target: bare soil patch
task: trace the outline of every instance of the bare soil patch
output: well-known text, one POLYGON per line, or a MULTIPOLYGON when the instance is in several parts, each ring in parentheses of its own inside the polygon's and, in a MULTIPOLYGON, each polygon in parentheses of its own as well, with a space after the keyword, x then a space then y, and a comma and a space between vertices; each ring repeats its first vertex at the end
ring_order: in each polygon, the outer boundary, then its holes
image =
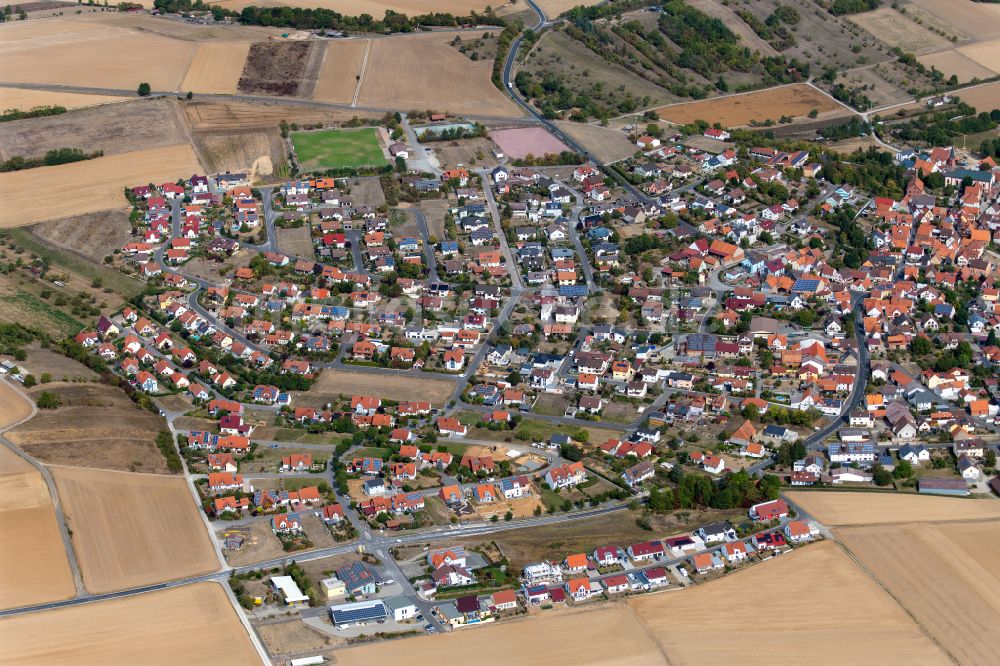
POLYGON ((68 666, 137 663, 168 666, 179 663, 207 663, 232 665, 259 664, 261 661, 225 592, 217 582, 191 585, 134 596, 0 619, 0 637, 5 661, 12 663, 64 664, 68 666), (211 640, 191 640, 196 635, 211 636, 211 640))
POLYGON ((206 163, 206 167, 213 173, 228 171, 233 172, 250 172, 255 181, 267 181, 285 166, 287 158, 285 146, 276 127, 265 131, 231 132, 194 132, 193 138, 206 163))
POLYGON ((184 128, 177 113, 177 100, 162 99, 138 100, 127 103, 81 109, 56 116, 20 120, 4 123, 4 131, 0 137, 0 157, 7 159, 14 155, 39 157, 49 150, 67 147, 76 148, 89 152, 103 150, 106 156, 153 148, 170 146, 185 142, 184 128))
POLYGON ((857 557, 936 640, 962 664, 990 664, 995 662, 995 650, 982 638, 1000 623, 1000 577, 995 566, 996 554, 1000 549, 1000 522, 993 520, 973 523, 921 525, 906 524, 889 527, 853 527, 838 529, 837 533, 851 552, 857 557), (900 561, 900 553, 906 553, 905 562, 900 561))
POLYGON ((85 585, 89 591, 96 593, 107 592, 212 572, 218 569, 218 560, 185 479, 150 475, 63 467, 52 468, 85 585))
POLYGON ((256 624, 255 629, 272 657, 280 663, 286 663, 297 656, 304 655, 321 655, 328 658, 334 658, 333 649, 346 644, 346 639, 331 636, 311 627, 298 618, 285 621, 256 624))
POLYGON ((71 109, 93 106, 126 100, 129 98, 97 95, 58 92, 7 87, 0 87, 0 109, 13 109, 28 110, 38 106, 56 105, 71 109))
POLYGON ((951 497, 940 497, 912 494, 845 492, 816 492, 801 491, 787 493, 789 498, 822 523, 831 526, 887 524, 957 520, 979 520, 1000 518, 1000 502, 988 499, 970 499, 951 497))
POLYGON ((310 52, 314 48, 319 48, 318 44, 306 42, 269 42, 256 42, 250 47, 238 86, 239 91, 247 93, 283 96, 294 96, 299 94, 299 89, 305 75, 310 52))
POLYGON ((123 209, 127 204, 124 194, 125 186, 153 182, 173 181, 179 174, 197 173, 203 169, 189 144, 179 144, 171 146, 118 154, 81 162, 0 174, 0 227, 22 226, 51 219, 111 209, 123 209), (60 182, 60 188, 52 188, 52 182, 60 182))
POLYGON ((235 567, 240 567, 281 557, 285 554, 280 540, 274 535, 268 519, 264 518, 243 526, 220 529, 216 535, 223 540, 228 533, 238 533, 246 539, 243 546, 240 550, 232 551, 223 551, 228 564, 235 567))
POLYGON ((378 108, 409 109, 427 109, 473 115, 516 117, 521 115, 516 106, 491 83, 492 63, 482 60, 473 62, 448 44, 455 36, 447 33, 426 33, 418 35, 394 36, 373 41, 358 99, 358 105, 378 108))
POLYGON ((428 232, 432 239, 437 239, 439 241, 445 239, 444 222, 445 214, 448 208, 448 202, 443 199, 427 199, 420 202, 419 207, 424 214, 427 221, 428 232))
POLYGON ((467 166, 475 166, 479 168, 492 168, 500 163, 493 155, 494 145, 489 139, 480 138, 443 142, 435 142, 427 145, 432 146, 441 168, 454 168, 460 164, 467 166))
POLYGON ((548 154, 558 154, 570 149, 552 134, 542 127, 523 127, 491 131, 491 138, 501 149, 506 157, 512 159, 519 159, 531 156, 539 157, 548 154))
POLYGON ((798 117, 807 116, 814 108, 819 113, 835 111, 843 111, 843 107, 807 84, 793 84, 760 91, 714 99, 670 105, 656 110, 661 118, 679 124, 688 124, 700 119, 712 123, 718 122, 727 127, 746 125, 753 121, 761 122, 770 119, 776 121, 783 115, 798 117))
POLYGON ((416 400, 429 401, 436 406, 441 406, 454 389, 454 382, 448 380, 412 377, 413 376, 354 372, 342 370, 326 369, 310 391, 295 394, 295 403, 311 406, 320 406, 337 398, 340 394, 351 395, 359 394, 376 395, 393 400, 416 400))
POLYGON ((627 602, 669 656, 671 663, 727 662, 745 655, 748 645, 767 654, 767 662, 775 664, 823 663, 829 653, 850 644, 853 662, 868 664, 900 663, 947 664, 949 660, 892 599, 833 543, 819 543, 756 565, 749 569, 676 594, 643 595, 627 602), (755 617, 767 620, 769 630, 762 636, 757 622, 751 620, 720 625, 717 621, 729 607, 753 603, 755 617), (803 635, 809 635, 810 653, 797 653, 803 635))
POLYGON ((251 46, 250 42, 209 42, 198 44, 194 56, 181 87, 181 91, 192 91, 198 93, 231 93, 235 92, 251 46))
POLYGON ((277 238, 278 246, 282 252, 299 257, 314 260, 315 256, 309 225, 305 225, 297 228, 291 228, 277 229, 277 238))

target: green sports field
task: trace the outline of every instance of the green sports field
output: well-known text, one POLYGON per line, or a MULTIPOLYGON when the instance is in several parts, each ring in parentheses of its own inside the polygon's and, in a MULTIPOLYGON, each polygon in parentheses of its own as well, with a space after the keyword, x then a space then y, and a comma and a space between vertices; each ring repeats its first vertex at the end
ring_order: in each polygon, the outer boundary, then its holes
POLYGON ((376 129, 372 128, 298 132, 291 133, 291 140, 300 164, 304 170, 329 169, 349 167, 382 166, 388 163, 379 145, 376 129))

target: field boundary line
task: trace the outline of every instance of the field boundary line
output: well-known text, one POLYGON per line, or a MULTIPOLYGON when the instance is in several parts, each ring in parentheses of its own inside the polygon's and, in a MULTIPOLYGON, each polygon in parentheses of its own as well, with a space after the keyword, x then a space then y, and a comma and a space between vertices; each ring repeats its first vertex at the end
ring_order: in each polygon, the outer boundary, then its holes
POLYGON ((833 540, 850 559, 877 585, 893 600, 914 623, 942 652, 949 660, 957 666, 961 666, 961 663, 930 631, 900 599, 866 566, 840 538, 834 535, 833 540))
MULTIPOLYGON (((628 610, 629 613, 658 650, 668 666, 673 665, 664 646, 656 634, 647 627, 645 623, 636 611, 634 607, 626 601, 624 605, 628 610)), ((684 588, 673 588, 679 590, 684 588)))
POLYGON ((357 80, 351 104, 350 107, 356 107, 367 66, 369 56, 372 45, 372 39, 366 39, 366 50, 361 65, 360 71, 357 76, 357 80))

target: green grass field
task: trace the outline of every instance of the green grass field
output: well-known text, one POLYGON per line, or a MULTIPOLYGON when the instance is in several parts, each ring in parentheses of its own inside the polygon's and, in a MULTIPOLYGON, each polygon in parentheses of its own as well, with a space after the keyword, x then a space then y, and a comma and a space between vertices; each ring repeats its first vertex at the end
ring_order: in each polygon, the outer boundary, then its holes
POLYGON ((303 170, 318 169, 353 168, 367 166, 382 166, 388 163, 379 145, 376 129, 372 128, 305 132, 296 132, 291 134, 291 141, 303 170))

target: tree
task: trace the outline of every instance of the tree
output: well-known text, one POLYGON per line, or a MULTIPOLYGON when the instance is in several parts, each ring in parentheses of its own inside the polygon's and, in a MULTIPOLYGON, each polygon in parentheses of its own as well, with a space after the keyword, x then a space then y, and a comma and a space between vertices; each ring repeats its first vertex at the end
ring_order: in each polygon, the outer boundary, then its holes
POLYGON ((880 465, 875 465, 872 470, 873 478, 874 483, 879 486, 887 486, 892 484, 892 475, 880 465))
POLYGON ((513 515, 512 511, 508 510, 505 514, 504 519, 506 521, 510 521, 513 519, 513 515))
POLYGON ((914 473, 911 463, 907 460, 901 460, 896 466, 893 472, 894 477, 903 479, 912 477, 914 473))
POLYGON ((37 400, 37 406, 42 409, 55 409, 61 405, 61 400, 56 394, 46 391, 40 394, 37 400))
POLYGON ((193 99, 193 93, 192 91, 188 91, 186 95, 186 99, 189 100, 193 99))
POLYGON ((139 96, 146 96, 150 95, 151 91, 151 87, 149 83, 145 82, 139 84, 137 91, 139 96))
POLYGON ((984 465, 988 468, 995 468, 997 464, 997 453, 991 449, 987 449, 984 455, 984 465))
POLYGON ((52 378, 51 373, 46 372, 42 374, 40 378, 40 382, 43 384, 51 382, 52 378))
POLYGON ((911 352, 915 355, 926 355, 932 353, 932 346, 930 340, 923 336, 916 336, 911 343, 911 352))
POLYGON ((560 448, 560 455, 564 458, 572 462, 580 461, 583 457, 583 452, 580 447, 572 443, 565 443, 560 448))
POLYGON ((743 417, 750 421, 755 423, 760 421, 760 411, 758 406, 753 404, 743 405, 742 412, 743 417))
POLYGON ((23 383, 26 388, 31 388, 37 384, 37 380, 33 374, 29 374, 24 377, 23 383))

